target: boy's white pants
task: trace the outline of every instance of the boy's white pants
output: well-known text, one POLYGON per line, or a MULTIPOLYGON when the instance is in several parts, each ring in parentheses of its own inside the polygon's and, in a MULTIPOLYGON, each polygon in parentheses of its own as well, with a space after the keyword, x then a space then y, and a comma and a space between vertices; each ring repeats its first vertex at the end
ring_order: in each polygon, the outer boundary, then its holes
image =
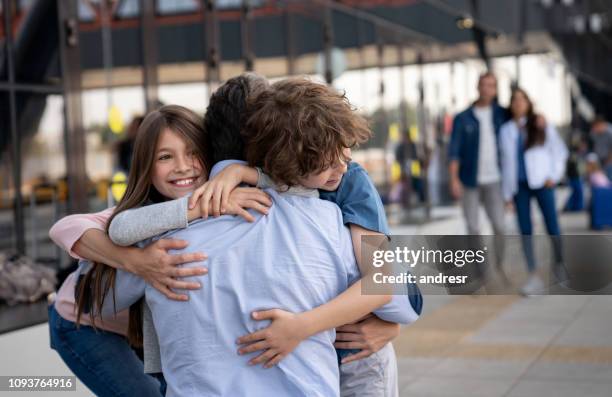
POLYGON ((340 383, 341 397, 396 397, 399 395, 398 390, 398 374, 396 356, 392 344, 388 343, 387 345, 377 352, 366 358, 345 364, 340 365, 340 383))

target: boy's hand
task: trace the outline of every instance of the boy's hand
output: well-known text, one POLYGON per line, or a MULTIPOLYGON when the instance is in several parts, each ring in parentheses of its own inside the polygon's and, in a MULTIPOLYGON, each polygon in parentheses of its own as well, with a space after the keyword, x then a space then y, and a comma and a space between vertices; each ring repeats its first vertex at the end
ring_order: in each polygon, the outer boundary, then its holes
POLYGON ((269 207, 273 204, 268 194, 257 188, 235 188, 230 194, 229 202, 228 202, 225 213, 228 214, 241 216, 249 222, 254 222, 255 218, 245 209, 253 209, 267 216, 269 207))
POLYGON ((236 188, 242 181, 246 166, 238 164, 233 164, 228 166, 212 179, 194 191, 189 201, 189 209, 195 208, 199 199, 202 218, 207 219, 209 212, 209 203, 212 208, 212 212, 213 216, 217 217, 225 213, 229 202, 230 192, 236 188))
POLYGON ((358 323, 346 325, 336 328, 336 341, 333 345, 337 348, 346 349, 360 349, 361 351, 357 353, 349 355, 342 360, 342 364, 348 363, 354 361, 367 357, 375 353, 399 335, 400 325, 382 320, 375 316, 371 315, 358 323))
POLYGON ((264 364, 264 368, 270 368, 278 363, 296 348, 301 341, 309 336, 305 331, 306 327, 302 323, 300 315, 278 309, 254 312, 251 314, 255 320, 271 320, 271 324, 265 328, 241 337, 237 340, 237 344, 242 345, 237 352, 241 355, 263 350, 261 354, 249 361, 249 365, 264 364))

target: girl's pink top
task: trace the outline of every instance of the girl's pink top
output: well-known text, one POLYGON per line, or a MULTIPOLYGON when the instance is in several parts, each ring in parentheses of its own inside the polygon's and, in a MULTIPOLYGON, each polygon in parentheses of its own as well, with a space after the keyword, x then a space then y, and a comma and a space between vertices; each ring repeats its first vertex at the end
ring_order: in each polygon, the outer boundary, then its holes
MULTIPOLYGON (((72 249, 74 245, 88 229, 95 229, 104 231, 107 221, 113 213, 114 207, 97 213, 89 214, 70 215, 62 219, 52 226, 49 232, 50 238, 59 246, 71 255, 74 259, 83 259, 76 254, 72 249)), ((61 317, 69 321, 76 322, 76 317, 75 290, 77 278, 77 272, 73 272, 66 279, 57 293, 55 304, 55 308, 61 317)), ((108 331, 125 335, 127 334, 128 317, 128 309, 118 313, 114 318, 104 318, 103 321, 96 319, 96 327, 108 331)), ((89 315, 85 314, 81 316, 80 323, 86 325, 92 325, 89 315)))

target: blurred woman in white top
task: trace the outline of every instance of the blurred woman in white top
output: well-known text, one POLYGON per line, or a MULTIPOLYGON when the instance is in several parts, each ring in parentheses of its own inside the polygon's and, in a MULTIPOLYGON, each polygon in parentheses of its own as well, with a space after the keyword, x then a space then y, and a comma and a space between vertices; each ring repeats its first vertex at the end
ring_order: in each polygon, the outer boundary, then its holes
POLYGON ((523 236, 522 242, 528 270, 530 276, 521 291, 526 295, 535 295, 543 292, 543 283, 536 273, 536 264, 532 239, 531 199, 535 198, 543 216, 548 233, 552 239, 554 259, 553 270, 558 282, 566 281, 567 275, 562 264, 560 232, 555 202, 554 189, 564 175, 568 152, 565 144, 554 127, 535 114, 531 100, 524 90, 517 88, 512 93, 510 107, 512 118, 500 128, 500 148, 502 179, 502 189, 505 201, 510 206, 514 205, 520 231, 523 236))

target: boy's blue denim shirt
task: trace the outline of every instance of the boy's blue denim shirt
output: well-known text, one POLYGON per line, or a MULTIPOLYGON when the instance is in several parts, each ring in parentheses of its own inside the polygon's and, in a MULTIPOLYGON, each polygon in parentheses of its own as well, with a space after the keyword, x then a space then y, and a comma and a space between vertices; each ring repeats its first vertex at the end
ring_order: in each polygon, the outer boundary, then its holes
MULTIPOLYGON (((340 184, 335 191, 319 190, 320 198, 334 203, 341 209, 344 225, 354 224, 390 237, 390 232, 384 207, 380 196, 365 169, 355 162, 350 162, 347 171, 343 176, 340 184)), ((420 315, 423 303, 422 294, 415 284, 407 283, 408 295, 410 304, 415 312, 420 315)), ((339 364, 343 358, 360 351, 357 349, 336 349, 339 364)))
POLYGON ((354 224, 370 230, 390 236, 388 224, 382 200, 365 169, 355 162, 350 162, 347 171, 343 176, 338 188, 334 191, 319 190, 320 198, 335 203, 341 210, 344 224, 354 224))
MULTIPOLYGON (((459 177, 463 185, 470 188, 477 187, 478 161, 480 130, 479 122, 474 113, 472 105, 471 107, 460 113, 454 118, 452 132, 448 150, 449 161, 455 160, 459 160, 459 177)), ((496 142, 498 142, 499 132, 501 127, 510 117, 508 110, 495 102, 493 105, 493 123, 495 130, 496 142)))

